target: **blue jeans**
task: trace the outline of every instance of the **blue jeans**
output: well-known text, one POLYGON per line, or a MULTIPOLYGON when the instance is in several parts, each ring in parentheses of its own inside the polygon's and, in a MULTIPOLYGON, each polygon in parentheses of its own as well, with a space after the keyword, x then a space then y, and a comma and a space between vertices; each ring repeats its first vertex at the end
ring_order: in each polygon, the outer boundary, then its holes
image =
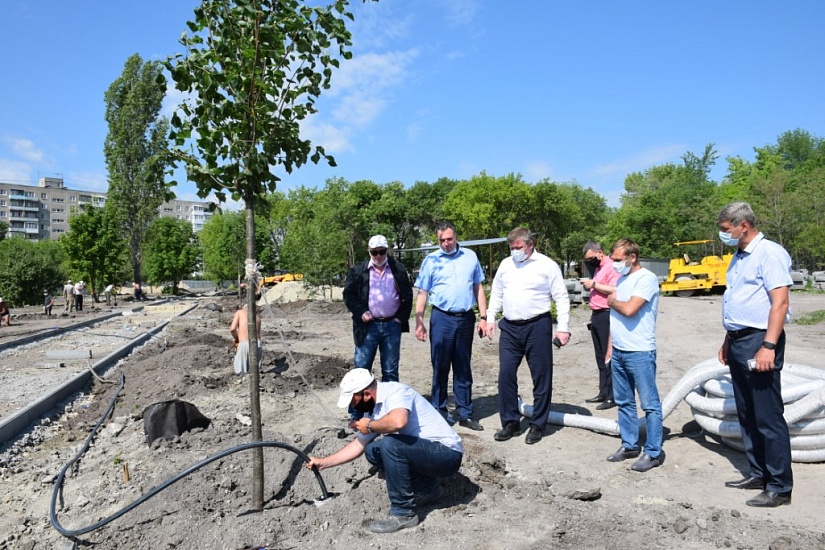
POLYGON ((475 329, 475 316, 472 310, 461 316, 452 316, 435 309, 431 311, 430 324, 431 357, 433 366, 432 392, 431 403, 446 419, 447 413, 447 405, 449 374, 452 366, 456 416, 461 421, 472 417, 472 388, 473 380, 471 368, 472 346, 475 329))
POLYGON ((662 409, 656 381, 656 351, 624 351, 613 348, 611 363, 614 399, 619 408, 618 419, 623 448, 632 449, 639 448, 639 425, 634 392, 638 393, 641 407, 645 414, 646 434, 644 453, 656 459, 662 451, 663 430, 662 423, 662 409))
POLYGON ((390 513, 397 516, 415 516, 415 507, 414 498, 416 493, 427 493, 435 488, 438 478, 447 477, 459 471, 463 454, 440 443, 407 435, 387 434, 377 438, 366 446, 365 455, 368 462, 379 469, 383 470, 389 498, 391 504, 390 513))
POLYGON ((388 321, 372 321, 367 324, 367 331, 362 343, 355 348, 354 361, 355 368, 365 368, 371 371, 376 352, 380 350, 380 359, 383 382, 399 382, 399 367, 400 345, 402 329, 401 323, 394 320, 388 321))

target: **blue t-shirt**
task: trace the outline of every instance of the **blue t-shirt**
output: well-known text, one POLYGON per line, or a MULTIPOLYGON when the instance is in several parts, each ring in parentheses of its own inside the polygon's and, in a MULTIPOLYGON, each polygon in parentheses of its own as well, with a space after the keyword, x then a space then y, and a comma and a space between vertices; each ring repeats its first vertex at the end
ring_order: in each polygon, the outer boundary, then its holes
POLYGON ((476 299, 473 289, 474 285, 479 284, 484 281, 485 277, 477 257, 473 251, 459 246, 457 252, 451 255, 440 249, 428 255, 424 260, 414 286, 428 292, 430 304, 439 309, 452 312, 462 312, 470 310, 474 307, 476 299))
POLYGON ((632 296, 637 296, 645 300, 645 304, 633 316, 629 317, 621 314, 613 308, 610 309, 610 328, 613 347, 623 351, 651 351, 656 349, 655 328, 657 314, 659 294, 659 283, 656 275, 647 269, 643 268, 618 279, 616 286, 616 299, 623 302, 628 301, 632 296))

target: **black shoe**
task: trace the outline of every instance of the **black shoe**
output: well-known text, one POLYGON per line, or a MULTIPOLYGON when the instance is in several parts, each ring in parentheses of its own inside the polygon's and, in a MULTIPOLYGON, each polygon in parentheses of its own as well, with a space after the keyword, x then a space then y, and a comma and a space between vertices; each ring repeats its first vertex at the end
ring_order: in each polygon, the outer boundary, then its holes
POLYGON ((631 467, 631 470, 639 472, 646 472, 653 468, 660 466, 665 460, 665 452, 661 450, 660 455, 654 458, 646 454, 642 455, 631 467))
POLYGON ((612 462, 617 462, 633 458, 638 457, 641 452, 640 448, 631 449, 627 449, 622 446, 614 453, 607 457, 607 461, 612 462))
POLYGON ((459 421, 458 425, 476 431, 483 431, 484 427, 477 421, 471 418, 467 418, 459 421))
POLYGON ((585 400, 586 403, 601 403, 607 400, 607 397, 597 396, 596 397, 590 398, 585 400))
POLYGON ((494 439, 497 441, 504 441, 508 440, 513 437, 520 434, 520 428, 519 423, 514 421, 510 421, 505 424, 502 428, 494 434, 494 439))
POLYGON ((777 507, 783 505, 787 505, 791 504, 791 492, 782 494, 771 491, 762 491, 760 494, 746 501, 746 505, 754 507, 777 507))
POLYGON ((750 490, 764 490, 765 483, 762 478, 752 476, 748 476, 741 480, 725 482, 725 487, 732 488, 750 490))
POLYGON ((525 443, 529 445, 535 444, 541 440, 543 436, 543 430, 537 426, 534 425, 530 425, 527 435, 525 439, 525 443))
POLYGON ((596 405, 596 410, 606 410, 617 406, 615 402, 615 401, 608 399, 603 402, 597 406, 596 405))

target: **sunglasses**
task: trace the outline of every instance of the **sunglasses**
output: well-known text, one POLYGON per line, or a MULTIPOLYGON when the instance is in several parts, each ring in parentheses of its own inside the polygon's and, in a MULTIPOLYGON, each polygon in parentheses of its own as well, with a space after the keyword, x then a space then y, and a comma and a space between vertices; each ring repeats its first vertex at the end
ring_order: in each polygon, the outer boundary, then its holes
POLYGON ((383 248, 379 249, 369 250, 370 255, 375 256, 382 255, 386 255, 388 250, 389 249, 383 248))

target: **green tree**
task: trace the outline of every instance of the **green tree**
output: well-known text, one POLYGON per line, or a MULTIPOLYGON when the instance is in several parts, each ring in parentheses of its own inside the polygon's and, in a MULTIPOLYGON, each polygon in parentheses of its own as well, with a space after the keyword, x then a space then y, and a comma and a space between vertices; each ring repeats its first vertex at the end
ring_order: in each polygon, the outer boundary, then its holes
MULTIPOLYGON (((329 7, 313 7, 296 0, 204 0, 188 24, 189 31, 180 38, 187 52, 169 59, 165 64, 177 87, 187 98, 172 119, 175 156, 185 164, 189 178, 197 184, 199 196, 205 197, 213 191, 221 202, 229 195, 244 202, 247 215, 247 274, 249 287, 253 288, 256 260, 254 208, 267 191, 274 192, 279 179, 271 168, 279 167, 289 173, 309 160, 318 163, 322 158, 334 166, 334 160, 321 148, 300 137, 300 122, 316 111, 315 101, 322 91, 329 88, 333 69, 339 67, 339 59, 350 59, 351 36, 344 19, 352 19, 346 0, 337 0, 329 7)), ((254 440, 261 440, 261 433, 256 335, 254 329, 250 334, 250 400, 254 440)), ((258 447, 253 454, 252 506, 259 510, 263 505, 263 451, 258 447)), ((253 292, 248 294, 249 327, 256 326, 253 292)))
POLYGON ((127 247, 122 235, 114 212, 107 206, 103 208, 86 207, 79 213, 75 214, 69 218, 70 231, 58 239, 65 252, 67 266, 72 277, 76 280, 83 279, 88 281, 88 286, 95 301, 106 284, 119 284, 123 281, 127 247))
POLYGON ((198 265, 200 253, 198 243, 190 223, 170 217, 161 217, 153 221, 148 227, 144 242, 144 269, 151 285, 172 282, 172 294, 177 295, 179 282, 193 273, 198 265))
POLYGON ((174 197, 169 183, 165 182, 165 174, 168 164, 168 121, 159 115, 166 87, 161 65, 157 62, 143 62, 140 56, 135 54, 126 61, 122 75, 110 85, 105 94, 106 118, 109 129, 104 146, 104 150, 108 172, 109 187, 107 204, 116 212, 124 236, 128 243, 134 280, 141 282, 142 244, 147 225, 157 216, 157 209, 165 201, 174 197))
POLYGON ((7 222, 1 221, 0 222, 0 241, 4 240, 5 239, 7 235, 7 231, 9 226, 7 222))
POLYGON ((20 237, 0 240, 0 295, 12 306, 37 305, 42 303, 44 289, 52 291, 60 290, 67 276, 62 267, 64 256, 63 249, 57 241, 32 241, 20 237))

